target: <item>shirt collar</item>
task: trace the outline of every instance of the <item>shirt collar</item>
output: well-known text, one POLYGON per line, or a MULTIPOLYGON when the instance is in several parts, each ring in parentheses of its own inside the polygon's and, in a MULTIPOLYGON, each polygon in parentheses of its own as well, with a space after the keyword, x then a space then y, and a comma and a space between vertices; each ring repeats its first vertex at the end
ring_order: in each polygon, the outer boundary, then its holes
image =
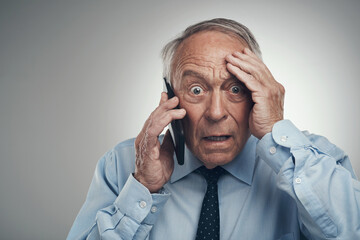
MULTIPOLYGON (((250 185, 251 185, 253 177, 255 162, 256 143, 258 140, 255 136, 250 136, 242 151, 230 162, 222 166, 226 170, 232 175, 236 178, 250 185)), ((173 183, 188 175, 189 174, 199 167, 203 165, 203 163, 193 155, 189 149, 185 145, 184 165, 179 165, 175 159, 174 170, 170 179, 170 182, 173 183)), ((176 158, 174 153, 174 159, 176 158)))

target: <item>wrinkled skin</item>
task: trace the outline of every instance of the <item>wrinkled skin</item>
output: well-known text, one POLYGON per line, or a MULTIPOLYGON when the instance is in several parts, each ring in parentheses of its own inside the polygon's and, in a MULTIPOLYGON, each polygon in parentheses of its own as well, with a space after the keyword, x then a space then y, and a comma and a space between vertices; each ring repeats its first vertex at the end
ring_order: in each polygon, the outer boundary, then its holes
POLYGON ((246 43, 231 35, 215 31, 204 31, 195 34, 186 39, 179 47, 175 54, 172 69, 172 84, 176 97, 168 101, 166 93, 162 93, 160 104, 149 117, 135 142, 136 152, 136 161, 135 178, 152 192, 156 192, 169 180, 174 167, 172 142, 169 133, 166 133, 162 146, 156 138, 173 119, 183 119, 184 130, 187 146, 198 159, 202 161, 207 168, 213 168, 219 165, 223 165, 233 160, 236 155, 240 153, 251 133, 260 140, 266 133, 271 132, 274 124, 283 118, 284 87, 277 82, 263 62, 253 53, 249 49, 246 43), (181 109, 172 109, 180 102, 181 109))

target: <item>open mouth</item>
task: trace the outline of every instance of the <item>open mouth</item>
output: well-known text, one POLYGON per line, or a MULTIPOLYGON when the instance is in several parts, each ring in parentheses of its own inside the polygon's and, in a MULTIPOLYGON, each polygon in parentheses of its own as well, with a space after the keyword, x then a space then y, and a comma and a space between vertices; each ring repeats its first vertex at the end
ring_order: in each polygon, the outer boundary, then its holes
POLYGON ((204 138, 205 140, 212 141, 224 141, 228 139, 229 137, 230 139, 230 135, 226 135, 222 136, 209 136, 204 138))

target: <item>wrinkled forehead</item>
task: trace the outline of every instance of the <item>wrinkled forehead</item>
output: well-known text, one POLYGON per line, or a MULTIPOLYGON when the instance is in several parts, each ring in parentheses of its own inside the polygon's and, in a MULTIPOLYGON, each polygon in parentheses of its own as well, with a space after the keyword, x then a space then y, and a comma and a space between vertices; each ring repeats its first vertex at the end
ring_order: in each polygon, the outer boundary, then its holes
POLYGON ((182 57, 185 57, 192 54, 205 54, 210 56, 223 57, 227 54, 221 56, 220 52, 225 51, 229 53, 240 50, 247 46, 246 41, 232 33, 226 33, 218 31, 203 31, 194 34, 189 37, 182 42, 179 46, 175 54, 175 60, 182 57))
POLYGON ((225 56, 232 53, 236 51, 241 51, 248 46, 244 40, 234 34, 217 31, 203 31, 192 35, 183 41, 179 46, 177 50, 174 55, 172 66, 172 76, 179 76, 180 73, 177 71, 182 71, 187 64, 191 64, 195 62, 198 64, 203 65, 215 66, 225 68, 225 56))

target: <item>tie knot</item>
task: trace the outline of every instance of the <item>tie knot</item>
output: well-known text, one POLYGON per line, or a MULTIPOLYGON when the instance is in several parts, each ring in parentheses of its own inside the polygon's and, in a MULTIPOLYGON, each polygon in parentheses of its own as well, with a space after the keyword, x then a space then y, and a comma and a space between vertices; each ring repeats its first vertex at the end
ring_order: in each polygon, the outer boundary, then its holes
POLYGON ((204 166, 201 167, 195 170, 195 172, 199 173, 204 176, 204 177, 206 180, 208 185, 211 184, 216 184, 220 176, 226 173, 226 169, 225 171, 223 168, 218 166, 212 169, 208 169, 204 166))

